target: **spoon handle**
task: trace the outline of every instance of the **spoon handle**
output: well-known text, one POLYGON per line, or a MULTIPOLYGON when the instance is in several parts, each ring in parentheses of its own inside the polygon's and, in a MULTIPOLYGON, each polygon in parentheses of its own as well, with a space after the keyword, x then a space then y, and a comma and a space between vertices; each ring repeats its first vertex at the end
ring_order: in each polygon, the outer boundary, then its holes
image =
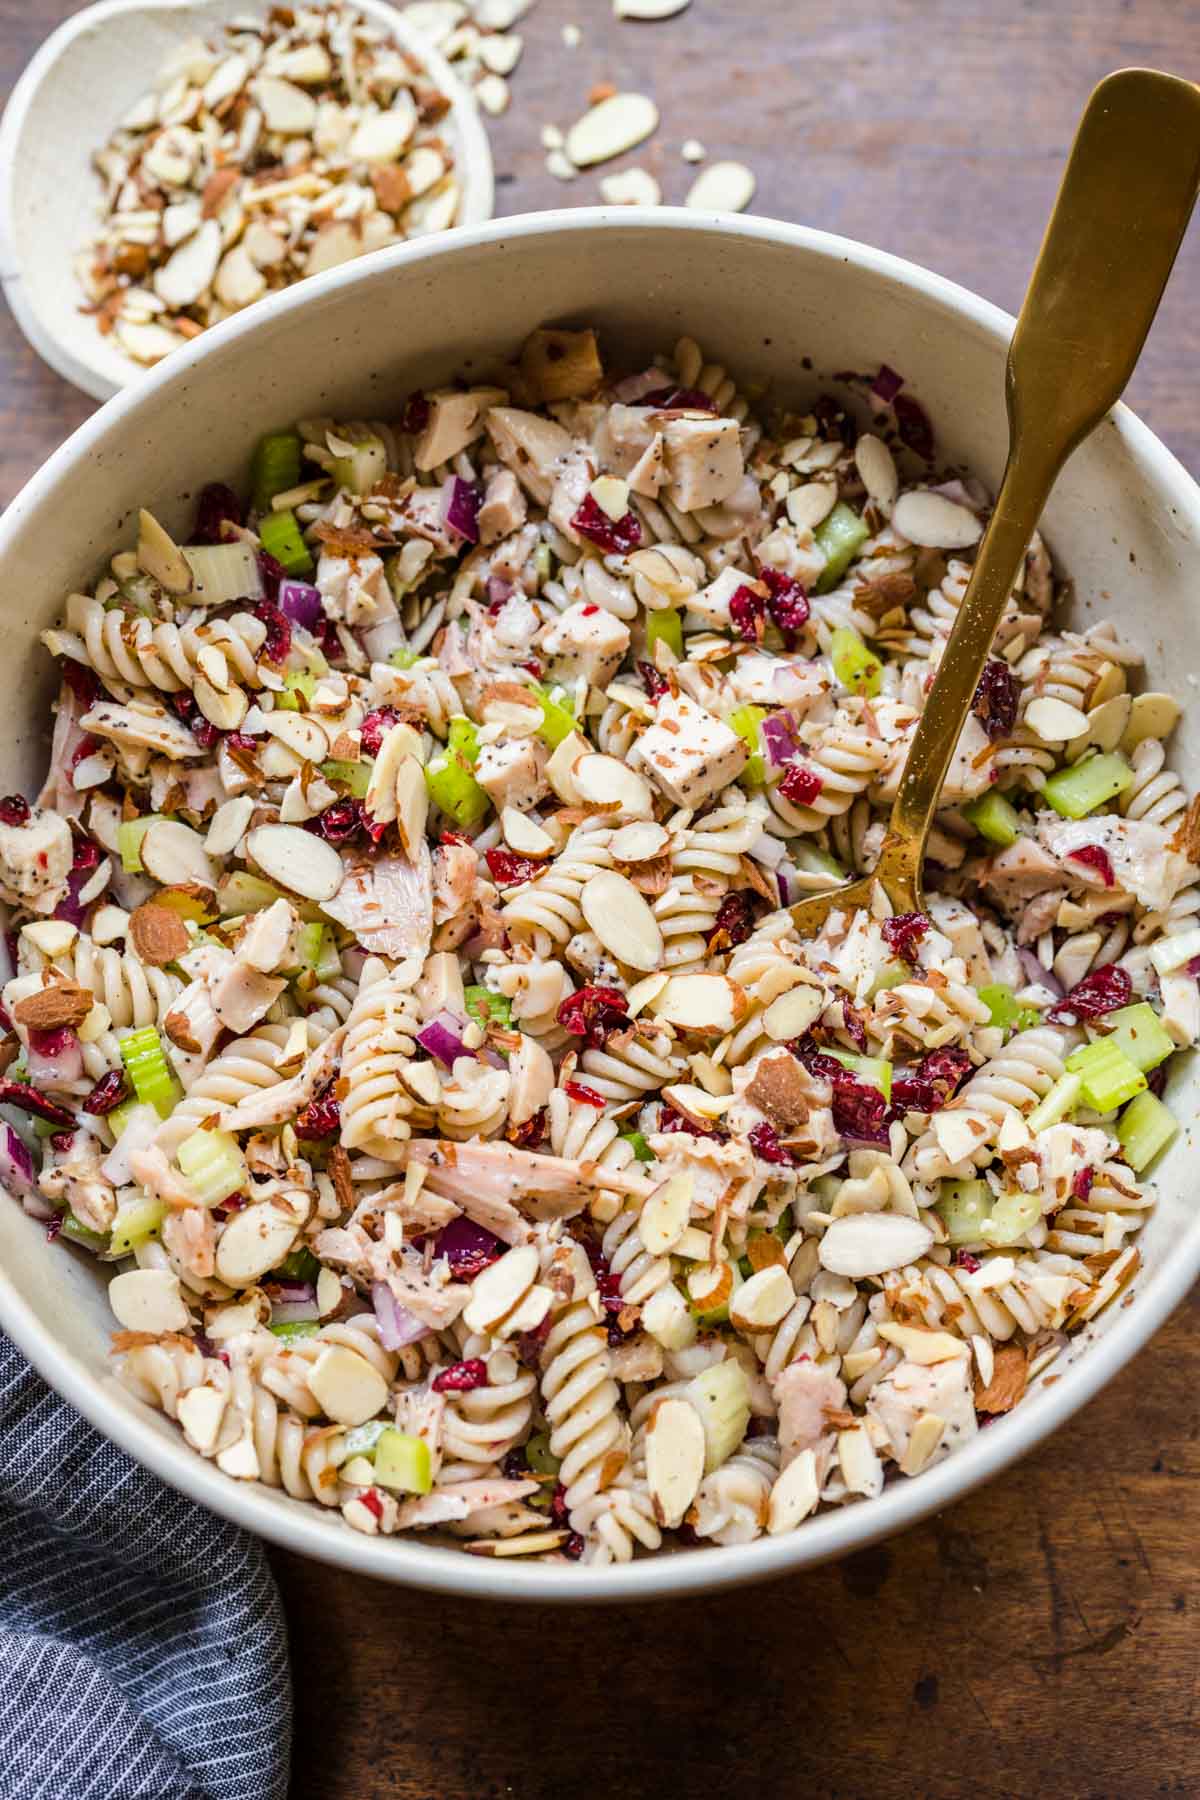
POLYGON ((1129 69, 1110 75, 1094 90, 1082 118, 1010 346, 1006 387, 1011 446, 1002 485, 947 646, 910 747, 877 873, 897 906, 920 906, 920 868, 932 815, 1005 606, 1053 483, 1066 458, 1118 399, 1133 371, 1190 218, 1200 183, 1200 87, 1151 70, 1129 69))

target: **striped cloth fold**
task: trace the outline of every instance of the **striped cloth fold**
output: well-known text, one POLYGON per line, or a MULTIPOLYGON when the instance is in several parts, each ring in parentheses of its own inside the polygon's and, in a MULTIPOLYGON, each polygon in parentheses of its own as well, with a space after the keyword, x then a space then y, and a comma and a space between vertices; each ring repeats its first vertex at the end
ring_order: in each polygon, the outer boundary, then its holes
POLYGON ((261 1543, 174 1492, 97 1433, 41 1380, 10 1341, 0 1335, 0 1800, 285 1800, 292 1715, 285 1628, 280 1600, 261 1543))

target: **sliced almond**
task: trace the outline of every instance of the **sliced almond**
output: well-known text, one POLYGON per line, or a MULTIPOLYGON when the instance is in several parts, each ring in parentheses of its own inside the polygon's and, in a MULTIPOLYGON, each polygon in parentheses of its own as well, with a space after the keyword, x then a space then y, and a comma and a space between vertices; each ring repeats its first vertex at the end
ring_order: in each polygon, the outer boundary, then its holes
POLYGON ((804 984, 795 987, 777 997, 764 1011, 762 1022, 766 1034, 777 1042, 788 1042, 802 1035, 825 1008, 827 998, 820 988, 804 984))
POLYGON ((863 433, 857 440, 855 448, 855 462, 858 473, 871 500, 884 509, 891 507, 896 499, 898 491, 898 475, 894 458, 891 452, 881 439, 869 433, 863 433))
POLYGON ((911 1477, 919 1473, 928 1463, 941 1442, 945 1431, 945 1420, 931 1411, 921 1415, 911 1434, 906 1452, 899 1465, 902 1473, 911 1477))
POLYGON ((238 848, 253 815, 255 803, 251 796, 241 795, 224 802, 217 810, 210 821, 204 844, 209 856, 228 856, 238 848))
POLYGON ((771 1329, 785 1317, 795 1303, 796 1295, 785 1264, 773 1263, 751 1275, 737 1291, 730 1303, 730 1319, 735 1328, 751 1333, 771 1329))
POLYGON ((129 938, 134 951, 143 963, 160 968, 176 960, 187 952, 190 942, 189 935, 179 914, 170 907, 150 901, 138 907, 129 918, 129 938))
POLYGON ((490 1331, 513 1311, 522 1297, 536 1280, 539 1266, 538 1252, 533 1245, 521 1245, 509 1251, 477 1276, 471 1285, 471 1297, 463 1311, 463 1320, 471 1331, 490 1331))
POLYGON ((635 822, 617 829, 610 842, 610 850, 618 863, 632 865, 655 860, 666 852, 670 843, 670 835, 662 825, 647 819, 635 822))
POLYGON ((940 494, 919 488, 900 495, 893 510, 892 523, 896 531, 909 542, 920 546, 945 549, 966 548, 978 542, 982 534, 982 522, 972 511, 940 494))
POLYGON ((546 1286, 535 1284, 504 1319, 494 1327, 495 1335, 505 1338, 514 1337, 521 1333, 537 1330, 547 1315, 553 1302, 553 1292, 546 1286))
POLYGON ((574 782, 585 803, 612 805, 615 801, 622 815, 649 820, 653 811, 653 795, 650 785, 641 775, 617 758, 599 753, 582 756, 572 770, 574 782))
POLYGON ((261 76, 252 83, 252 92, 262 112, 265 126, 269 132, 287 136, 297 136, 310 133, 316 123, 317 107, 313 98, 301 88, 277 76, 261 76))
POLYGON ((388 1399, 388 1383, 366 1358, 342 1345, 330 1344, 321 1353, 308 1373, 308 1386, 328 1419, 348 1427, 364 1424, 383 1410, 388 1399))
POLYGON ((748 206, 756 191, 756 178, 748 167, 736 161, 718 161, 704 169, 693 184, 685 200, 685 206, 692 209, 722 212, 738 212, 748 206))
POLYGON ((407 89, 401 88, 397 93, 395 104, 386 111, 364 117, 354 131, 348 150, 349 160, 370 163, 392 163, 399 158, 412 138, 417 122, 417 109, 407 89))
POLYGON ((608 175, 600 180, 601 197, 610 205, 654 206, 661 204, 662 192, 659 183, 649 171, 639 167, 634 167, 608 175))
POLYGON ((722 1261, 717 1263, 702 1263, 690 1272, 687 1278, 688 1292, 698 1311, 706 1314, 714 1312, 726 1305, 733 1290, 733 1273, 731 1265, 727 1262, 722 1261))
POLYGON ((189 1315, 181 1293, 179 1277, 171 1271, 155 1269, 136 1269, 116 1276, 109 1282, 108 1297, 113 1314, 125 1329, 157 1335, 167 1332, 182 1332, 189 1326, 189 1315))
POLYGON ((64 978, 56 980, 15 1002, 10 1008, 12 1018, 30 1031, 54 1030, 64 1027, 76 1029, 93 1009, 94 997, 90 990, 75 982, 64 978))
POLYGON ((617 523, 625 518, 629 507, 629 488, 626 481, 610 475, 600 475, 592 482, 588 492, 610 519, 617 523))
POLYGON ((801 532, 815 530, 831 512, 837 500, 837 488, 833 481, 813 481, 804 483, 791 489, 786 498, 786 510, 791 523, 801 532))
POLYGON ((244 244, 235 244, 223 257, 214 278, 214 290, 218 299, 231 311, 240 309, 254 302, 266 291, 266 281, 258 266, 253 260, 244 244))
POLYGON ((246 852, 267 878, 304 898, 320 903, 333 898, 341 886, 344 872, 341 858, 332 845, 295 825, 264 825, 250 832, 245 841, 246 852))
POLYGON ((554 841, 546 831, 526 814, 509 805, 501 812, 501 826, 505 840, 511 850, 518 854, 540 857, 549 855, 554 850, 554 841))
POLYGON ((289 711, 275 711, 266 716, 266 734, 283 744, 304 761, 319 762, 329 755, 329 735, 319 720, 312 715, 289 711))
POLYGON ((644 1248, 651 1255, 665 1255, 676 1245, 689 1221, 694 1182, 693 1176, 686 1172, 670 1178, 653 1191, 644 1203, 638 1222, 638 1232, 644 1248))
POLYGON ((200 834, 178 820, 156 819, 147 829, 141 840, 140 855, 146 873, 163 886, 179 886, 193 884, 215 892, 217 878, 200 834))
POLYGON ((429 801, 428 791, 421 763, 414 757, 408 756, 403 759, 396 776, 395 789, 396 823, 402 849, 410 859, 415 858, 419 847, 424 841, 429 801))
POLYGON ((580 903, 583 916, 606 950, 627 966, 647 972, 657 969, 663 954, 662 932, 647 901, 626 877, 612 870, 601 870, 591 877, 582 889, 580 903))
POLYGON ((323 1267, 318 1275, 316 1286, 316 1296, 319 1313, 323 1319, 338 1309, 344 1293, 340 1277, 331 1269, 323 1267))
POLYGON ((136 556, 138 567, 157 581, 172 596, 184 596, 191 592, 193 584, 192 571, 182 551, 157 520, 149 511, 142 509, 139 513, 139 531, 136 556))
POLYGON ((655 1015, 685 1031, 708 1036, 722 1036, 734 1028, 747 1011, 743 991, 723 975, 673 975, 650 1006, 655 1015))
POLYGON ((1165 739, 1174 729, 1181 715, 1181 706, 1172 696, 1159 692, 1146 692, 1132 698, 1128 721, 1119 746, 1128 753, 1146 738, 1165 739))
MULTIPOLYGON (((850 1491, 868 1497, 875 1497, 882 1491, 884 1483, 883 1466, 865 1427, 857 1426, 839 1432, 837 1443, 839 1463, 843 1479, 850 1491)), ((848 1373, 843 1359, 843 1376, 848 1373)))
POLYGON ((683 11, 691 0, 614 0, 613 10, 616 17, 638 20, 654 21, 669 18, 683 11))
POLYGON ((652 1410, 645 1435, 646 1481, 659 1526, 670 1529, 678 1525, 695 1497, 704 1473, 705 1435, 700 1416, 686 1399, 668 1396, 652 1410))
POLYGON ((274 1200, 265 1200, 238 1210, 226 1224, 217 1243, 216 1256, 216 1274, 234 1288, 243 1288, 255 1282, 281 1262, 291 1248, 298 1231, 297 1216, 292 1208, 274 1200))
POLYGON ((899 1349, 907 1360, 924 1365, 931 1365, 966 1355, 967 1347, 963 1341, 944 1332, 886 1322, 877 1327, 879 1337, 899 1349))
POLYGON ((1045 743, 1065 743, 1088 731, 1088 717, 1082 711, 1066 702, 1051 696, 1039 696, 1030 702, 1024 714, 1024 723, 1045 743))
POLYGON ((256 1480, 260 1477, 261 1467, 251 1432, 248 1425, 241 1437, 227 1448, 218 1453, 215 1460, 217 1466, 222 1472, 235 1479, 256 1480))
POLYGON ((151 366, 175 350, 181 348, 186 340, 184 335, 156 323, 119 319, 115 327, 115 335, 123 350, 136 361, 146 366, 151 366))
POLYGON ((657 127, 659 120, 658 108, 648 96, 626 92, 609 96, 591 109, 571 127, 567 134, 565 148, 567 157, 576 168, 586 167, 623 154, 648 137, 657 127))
POLYGON ((220 731, 232 731, 240 729, 248 709, 247 695, 235 685, 216 686, 204 675, 198 674, 193 687, 193 695, 203 716, 220 731))
POLYGON ((674 1284, 669 1284, 656 1292, 643 1305, 641 1311, 641 1325, 650 1336, 666 1350, 683 1350, 695 1342, 699 1331, 698 1323, 687 1302, 674 1284))
POLYGON ((77 927, 64 920, 51 919, 31 921, 22 927, 21 936, 48 957, 56 957, 64 954, 70 950, 78 935, 77 927))
POLYGON ((767 1530, 770 1535, 778 1535, 792 1530, 815 1510, 819 1500, 819 1487, 814 1450, 806 1449, 793 1459, 774 1482, 768 1504, 767 1530))
POLYGON ((210 219, 180 245, 154 275, 154 289, 159 298, 175 311, 192 306, 207 293, 213 281, 222 251, 222 233, 218 221, 210 219))
POLYGON ((202 1454, 209 1455, 217 1444, 227 1405, 226 1396, 212 1386, 202 1385, 190 1390, 179 1399, 175 1414, 189 1444, 202 1454))
POLYGON ((899 1214, 861 1213, 845 1215, 833 1221, 820 1240, 818 1254, 821 1266, 832 1273, 858 1279, 882 1274, 917 1261, 933 1246, 933 1231, 919 1220, 899 1214))
POLYGON ((757 1272, 777 1265, 787 1267, 787 1255, 783 1242, 774 1231, 766 1231, 751 1236, 747 1241, 746 1254, 753 1271, 757 1272))
POLYGON ((942 1154, 950 1166, 956 1166, 970 1159, 980 1144, 986 1142, 991 1123, 985 1115, 965 1107, 951 1107, 935 1114, 931 1121, 931 1130, 942 1154))

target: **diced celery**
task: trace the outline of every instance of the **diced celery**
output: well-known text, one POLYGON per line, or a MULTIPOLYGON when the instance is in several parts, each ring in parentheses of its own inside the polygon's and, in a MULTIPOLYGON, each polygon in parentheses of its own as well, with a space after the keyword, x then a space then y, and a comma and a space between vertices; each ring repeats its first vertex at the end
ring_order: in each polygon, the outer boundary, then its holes
POLYGON ((1103 1021, 1106 1039, 1116 1042, 1127 1057, 1139 1070, 1148 1071, 1154 1069, 1175 1051, 1176 1045, 1151 1005, 1146 1001, 1113 1011, 1105 1016, 1103 1021))
POLYGON ((129 1032, 120 1042, 121 1056, 138 1101, 155 1107, 161 1117, 167 1117, 183 1093, 168 1064, 157 1028, 148 1026, 129 1032))
POLYGON ((1124 1109, 1117 1121, 1116 1134, 1129 1166, 1137 1173, 1141 1173, 1177 1135, 1179 1126, 1167 1107, 1153 1094, 1147 1091, 1136 1096, 1124 1109))
POLYGON ((252 502, 254 510, 261 514, 267 513, 272 497, 300 483, 302 443, 299 434, 295 432, 268 433, 259 440, 254 451, 251 468, 252 502))
POLYGON ((161 816, 152 814, 121 822, 117 829, 118 847, 124 872, 132 874, 144 873, 139 850, 146 830, 161 816))
POLYGON ((911 968, 897 961, 889 961, 880 971, 873 981, 868 998, 873 999, 880 993, 900 985, 912 978, 913 972, 911 968))
POLYGON ((1014 807, 1002 794, 990 792, 961 808, 964 816, 982 838, 1003 848, 1014 844, 1020 835, 1020 819, 1014 807))
POLYGON ((531 1434, 524 1447, 526 1460, 534 1474, 556 1476, 561 1466, 561 1460, 550 1451, 549 1432, 541 1431, 531 1434))
POLYGON ((1195 928, 1161 938, 1150 949, 1150 959, 1159 975, 1170 974, 1200 954, 1200 928, 1195 928))
POLYGON ((946 1228, 949 1244, 958 1245, 982 1241, 982 1225, 991 1213, 994 1198, 991 1188, 981 1179, 941 1182, 936 1208, 946 1228))
POLYGON ((177 1162, 201 1205, 210 1208, 216 1207, 243 1188, 248 1178, 246 1162, 235 1139, 228 1133, 211 1129, 199 1129, 181 1142, 176 1153, 177 1162))
POLYGON ((303 1245, 289 1252, 273 1273, 280 1279, 299 1281, 315 1282, 320 1272, 321 1265, 311 1250, 303 1245))
POLYGON ((1071 819, 1083 818, 1122 793, 1132 782, 1133 772, 1125 758, 1117 752, 1088 756, 1049 777, 1042 788, 1042 798, 1062 816, 1071 819))
POLYGON ((850 1070, 862 1081, 882 1092, 885 1099, 890 1100, 892 1088, 893 1064, 884 1058, 872 1058, 832 1048, 827 1052, 850 1070))
POLYGON ((542 721, 537 730, 540 738, 554 749, 575 730, 577 722, 574 712, 568 705, 563 704, 561 689, 540 688, 535 691, 542 713, 542 721))
POLYGON ((364 495, 370 492, 387 472, 387 453, 383 442, 372 434, 357 439, 350 454, 334 457, 330 471, 338 486, 355 495, 364 495))
POLYGON ((64 1215, 60 1233, 61 1236, 97 1254, 107 1250, 109 1241, 107 1235, 98 1233, 84 1224, 69 1208, 64 1215))
POLYGON ((749 752, 749 760, 738 778, 750 786, 762 786, 765 781, 766 771, 762 749, 761 728, 763 720, 767 717, 767 708, 751 704, 742 704, 731 710, 726 722, 729 726, 746 745, 749 752))
POLYGON ((432 1463, 428 1444, 422 1438, 402 1433, 393 1427, 389 1427, 380 1435, 375 1452, 375 1478, 379 1485, 396 1491, 417 1494, 430 1493, 433 1484, 432 1463))
POLYGON ((110 1257, 119 1258, 129 1255, 136 1249, 158 1235, 166 1213, 165 1203, 141 1192, 119 1206, 111 1228, 109 1247, 110 1257))
POLYGON ((653 663, 655 646, 659 640, 664 641, 677 658, 683 659, 682 615, 676 607, 649 611, 646 615, 646 647, 649 660, 653 663))
POLYGON ((284 688, 274 696, 276 710, 291 711, 307 710, 300 705, 301 696, 305 702, 310 702, 318 684, 318 676, 308 668, 304 670, 289 670, 284 677, 284 688))
POLYGON ((423 653, 408 646, 402 646, 395 649, 389 654, 388 661, 392 667, 403 670, 412 668, 415 664, 421 660, 423 653))
POLYGON ((1068 1058, 1065 1066, 1069 1072, 1079 1076, 1082 1082, 1081 1096, 1085 1104, 1100 1112, 1109 1112, 1147 1088, 1146 1076, 1112 1037, 1098 1038, 1074 1051, 1068 1058))
POLYGON ((361 1425, 347 1430, 344 1437, 341 1461, 348 1461, 351 1457, 362 1456, 373 1459, 380 1439, 386 1430, 393 1429, 385 1419, 372 1419, 361 1425))
POLYGON ((315 1337, 320 1329, 318 1321, 293 1321, 269 1325, 268 1330, 285 1344, 315 1337))
POLYGON ((327 981, 341 974, 342 970, 341 958, 331 931, 322 923, 314 921, 302 925, 296 935, 296 950, 299 967, 313 972, 319 981, 327 981))
POLYGON ((1031 1112, 1026 1119, 1027 1126, 1034 1135, 1065 1118, 1080 1102, 1082 1091, 1082 1078, 1074 1073, 1067 1073, 1054 1084, 1045 1097, 1031 1112))
POLYGON ((552 571, 552 555, 549 543, 541 542, 537 546, 534 552, 533 559, 534 567, 539 589, 550 578, 552 571))
POLYGON ((490 801, 486 791, 479 786, 466 763, 458 755, 438 754, 425 768, 426 785, 431 799, 439 809, 461 827, 470 830, 480 823, 489 809, 490 801))
MULTIPOLYGON (((141 1102, 134 1098, 124 1102, 111 1110, 105 1117, 105 1121, 112 1133, 115 1141, 123 1132, 141 1102)), ((12 1071, 8 1071, 11 1077, 12 1071)))
POLYGON ((735 1263, 730 1265, 732 1277, 732 1287, 723 1301, 718 1304, 706 1307, 704 1301, 691 1295, 689 1290, 689 1307, 693 1315, 702 1326, 707 1327, 728 1323, 730 1300, 743 1283, 741 1272, 735 1263))
POLYGON ((233 542, 183 547, 182 553, 192 572, 194 591, 190 603, 211 606, 261 599, 263 592, 263 585, 253 544, 244 540, 233 542))
POLYGON ((621 1140, 630 1143, 637 1161, 653 1161, 653 1155, 644 1136, 639 1130, 620 1134, 621 1140))
POLYGON ((838 502, 814 532, 814 539, 826 558, 825 565, 817 581, 815 591, 820 594, 829 591, 840 581, 852 559, 869 537, 869 528, 861 517, 843 502, 838 502))
POLYGON ((270 883, 245 871, 235 870, 219 881, 217 899, 220 915, 225 918, 239 916, 267 908, 281 897, 282 891, 270 883))
POLYGON ((270 513, 259 521, 258 533, 262 548, 278 562, 290 576, 303 577, 312 572, 315 565, 294 513, 288 509, 270 513))
POLYGON ((684 1394, 700 1414, 706 1443, 705 1470, 710 1472, 721 1465, 742 1443, 750 1418, 749 1393, 745 1374, 740 1363, 731 1358, 711 1366, 689 1382, 684 1394))
POLYGON ((373 764, 369 758, 354 762, 331 759, 321 763, 321 771, 328 780, 343 783, 353 798, 360 799, 365 797, 370 782, 373 764))
POLYGON ((1021 1031, 1031 1028, 1039 1022, 1041 1017, 1040 1011, 1032 1005, 1018 1003, 1012 988, 1005 983, 989 984, 978 990, 979 999, 989 1007, 990 1014, 989 1025, 1006 1030, 1021 1031))
POLYGON ((466 764, 473 768, 479 756, 479 738, 478 727, 465 716, 457 715, 450 720, 448 734, 448 746, 450 753, 459 755, 466 764))
POLYGON ((828 876, 831 880, 840 882, 846 880, 846 871, 832 855, 818 846, 800 841, 789 844, 791 860, 795 867, 803 873, 828 876))
POLYGON ((506 1030, 512 1028, 512 1001, 482 985, 466 986, 464 995, 466 1011, 481 1027, 496 1025, 506 1030))
POLYGON ((841 686, 851 692, 870 697, 879 694, 882 678, 882 663, 851 627, 839 627, 832 633, 831 658, 834 674, 841 686))
POLYGON ((1013 1244, 1026 1235, 1042 1216, 1040 1194, 1029 1195, 1019 1191, 1011 1191, 1003 1194, 995 1201, 989 1218, 985 1220, 981 1235, 986 1243, 1001 1246, 1013 1244))

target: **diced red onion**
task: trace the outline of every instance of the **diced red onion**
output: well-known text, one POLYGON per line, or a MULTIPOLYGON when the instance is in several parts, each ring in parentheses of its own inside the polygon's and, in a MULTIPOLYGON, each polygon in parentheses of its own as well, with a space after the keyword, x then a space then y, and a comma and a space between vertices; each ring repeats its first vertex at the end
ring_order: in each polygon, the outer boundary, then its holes
POLYGON ((290 620, 310 632, 315 632, 324 617, 322 598, 317 586, 288 577, 280 582, 277 603, 280 611, 290 620))
POLYGON ((1055 974, 1044 966, 1035 953, 1027 945, 1019 948, 1017 953, 1027 980, 1031 985, 1039 985, 1048 990, 1057 997, 1062 997, 1065 992, 1064 986, 1055 974))
POLYGON ((769 762, 776 767, 782 766, 802 751, 802 744, 797 734, 794 722, 788 713, 784 712, 768 715, 761 723, 761 737, 769 762))
MULTIPOLYGON (((0 1135, 0 1185, 14 1197, 25 1197, 33 1192, 34 1171, 31 1153, 19 1135, 12 1126, 5 1124, 0 1135)), ((47 1208, 48 1215, 54 1210, 47 1208)))
POLYGON ((791 903, 789 872, 781 868, 775 871, 780 897, 781 906, 788 907, 791 903))
POLYGON ((489 575, 486 585, 486 597, 489 607, 493 606, 498 607, 502 606, 517 593, 517 586, 511 581, 498 575, 489 575))
POLYGON ((479 539, 478 514, 481 498, 480 490, 475 484, 468 482, 457 476, 449 476, 443 486, 441 508, 445 523, 454 531, 468 542, 477 543, 479 539))
POLYGON ((492 1233, 475 1223, 464 1215, 460 1215, 441 1228, 434 1241, 435 1255, 446 1257, 452 1271, 466 1279, 504 1254, 506 1246, 492 1233))
POLYGON ((371 1288, 372 1303, 379 1326, 380 1343, 386 1350, 397 1351, 430 1335, 430 1328, 399 1304, 386 1282, 374 1282, 371 1288))
POLYGON ((50 1089, 62 1089, 80 1080, 83 1074, 82 1046, 74 1030, 64 1026, 50 1030, 30 1030, 27 1056, 29 1079, 36 1086, 50 1089))
POLYGON ((427 1052, 446 1067, 452 1068, 455 1058, 472 1055, 463 1042, 462 1035, 467 1023, 461 1016, 444 1009, 431 1020, 416 1034, 417 1040, 427 1052))

